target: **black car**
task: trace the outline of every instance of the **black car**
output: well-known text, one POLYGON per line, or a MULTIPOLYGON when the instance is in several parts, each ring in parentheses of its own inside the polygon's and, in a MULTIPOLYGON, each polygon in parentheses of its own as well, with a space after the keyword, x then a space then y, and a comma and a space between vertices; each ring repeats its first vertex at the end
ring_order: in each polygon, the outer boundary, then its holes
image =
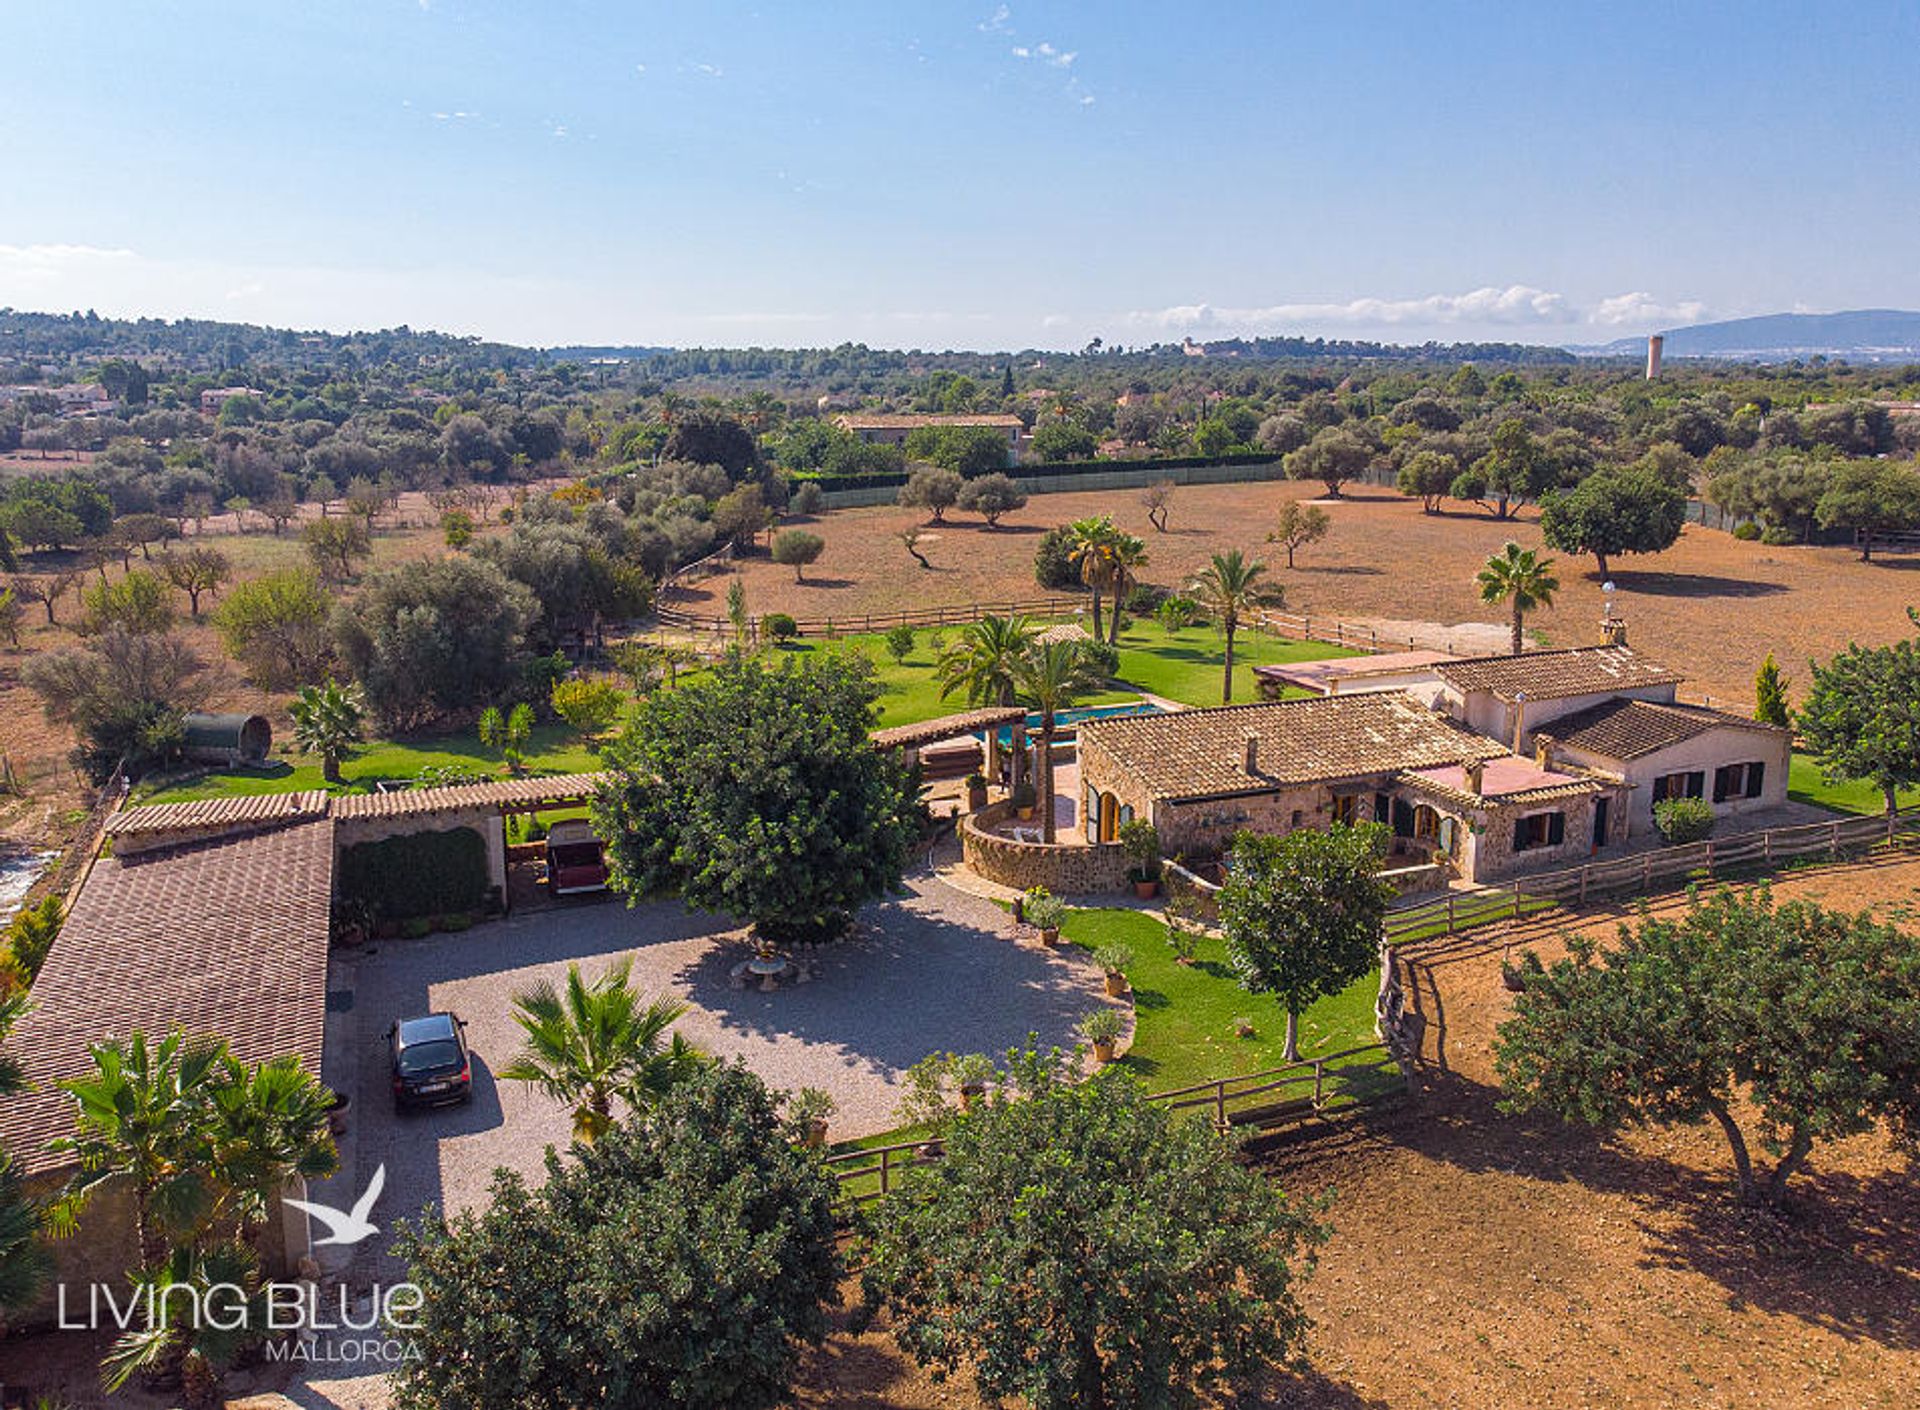
POLYGON ((396 1109, 414 1105, 437 1105, 471 1100, 472 1092, 470 1055, 465 1036, 465 1023, 451 1012, 435 1012, 424 1016, 399 1020, 390 1028, 392 1090, 396 1109))

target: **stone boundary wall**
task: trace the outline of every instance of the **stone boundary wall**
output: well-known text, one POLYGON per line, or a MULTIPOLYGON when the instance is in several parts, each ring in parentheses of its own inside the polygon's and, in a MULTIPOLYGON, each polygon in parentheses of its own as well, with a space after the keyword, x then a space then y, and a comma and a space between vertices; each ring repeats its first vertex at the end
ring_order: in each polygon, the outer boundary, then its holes
MULTIPOLYGON (((1143 488, 1167 479, 1178 485, 1194 485, 1272 481, 1287 478, 1277 458, 1269 463, 1165 468, 1159 467, 1128 468, 1126 461, 1114 461, 1114 468, 1069 475, 1022 476, 1019 465, 1005 471, 1028 495, 1143 488)), ((825 492, 824 505, 829 510, 893 504, 898 496, 899 486, 867 486, 825 492)))
POLYGON ((1013 812, 1009 803, 1002 801, 961 819, 959 831, 965 863, 983 878, 1023 891, 1039 885, 1056 895, 1071 896, 1128 891, 1126 875, 1130 862, 1118 844, 1046 844, 1017 841, 985 830, 1004 821, 1013 812))

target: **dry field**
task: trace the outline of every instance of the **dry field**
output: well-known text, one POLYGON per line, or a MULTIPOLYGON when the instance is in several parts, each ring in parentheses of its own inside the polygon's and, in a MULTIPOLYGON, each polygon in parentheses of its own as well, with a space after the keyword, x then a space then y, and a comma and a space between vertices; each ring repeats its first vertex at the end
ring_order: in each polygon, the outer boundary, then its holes
MULTIPOLYGON (((1134 490, 1037 496, 994 531, 966 514, 929 529, 919 545, 936 567, 930 572, 913 563, 895 535, 923 514, 886 507, 828 513, 809 526, 826 540, 826 550, 803 584, 764 556, 742 566, 751 609, 814 617, 1037 595, 1031 557, 1046 527, 1103 512, 1149 542, 1148 581, 1178 586, 1215 551, 1238 546, 1267 558, 1292 610, 1360 622, 1457 624, 1501 619, 1478 600, 1472 579, 1479 565, 1510 536, 1531 547, 1542 543, 1532 510, 1505 524, 1473 511, 1430 516, 1394 492, 1368 487, 1327 505, 1334 522, 1329 538, 1300 552, 1296 570, 1284 569, 1284 551, 1262 541, 1282 499, 1313 497, 1318 485, 1282 483, 1182 487, 1175 495, 1169 534, 1154 532, 1134 490)), ((1878 644, 1912 632, 1904 605, 1920 601, 1920 556, 1863 564, 1842 548, 1774 548, 1736 540, 1724 532, 1691 526, 1665 554, 1614 559, 1617 610, 1629 620, 1633 644, 1693 677, 1689 698, 1750 705, 1754 670, 1770 648, 1790 677, 1804 683, 1809 659, 1822 659, 1851 640, 1878 644)), ((1560 558, 1557 605, 1529 620, 1549 645, 1594 642, 1604 599, 1591 559, 1560 558)), ((707 582, 695 610, 724 612, 725 579, 707 582)), ((1381 626, 1381 636, 1405 638, 1412 626, 1381 626)))
MULTIPOLYGON (((1297 1194, 1332 1193, 1335 1234, 1306 1290, 1313 1375, 1278 1380, 1257 1403, 1339 1410, 1367 1407, 1564 1407, 1911 1406, 1920 1371, 1920 1171, 1878 1137, 1818 1149, 1787 1217, 1743 1216, 1732 1207, 1726 1146, 1707 1131, 1645 1132, 1608 1142, 1551 1121, 1504 1116, 1496 1110, 1488 1040, 1508 1009, 1498 938, 1439 955, 1422 971, 1421 1000, 1435 1039, 1420 1101, 1264 1153, 1272 1175, 1297 1194)), ((965 1385, 934 1386, 881 1335, 840 1336, 810 1363, 806 1406, 901 1410, 979 1405, 965 1385)), ((1775 892, 1903 920, 1920 906, 1920 860, 1799 872, 1777 883, 1775 892)), ((1547 958, 1561 951, 1551 932, 1536 926, 1527 937, 1547 958)), ((1608 935, 1619 917, 1594 913, 1582 925, 1608 935)))

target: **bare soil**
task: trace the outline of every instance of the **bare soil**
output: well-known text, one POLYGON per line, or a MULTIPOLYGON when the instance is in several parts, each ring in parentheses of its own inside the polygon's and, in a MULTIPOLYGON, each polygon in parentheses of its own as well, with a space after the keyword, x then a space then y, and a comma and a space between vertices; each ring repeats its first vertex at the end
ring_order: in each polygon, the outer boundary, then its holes
MULTIPOLYGON (((1500 522, 1477 510, 1424 515, 1418 502, 1380 488, 1361 488, 1338 500, 1317 499, 1334 520, 1328 539, 1300 550, 1294 570, 1286 569, 1284 548, 1263 542, 1282 501, 1317 497, 1320 486, 1285 482, 1183 487, 1175 493, 1169 533, 1155 532, 1133 490, 1039 495, 995 530, 956 512, 947 525, 928 525, 918 545, 935 567, 918 568, 896 535, 925 520, 923 512, 884 507, 830 512, 808 526, 827 543, 804 583, 762 555, 741 565, 751 610, 813 617, 883 613, 908 607, 1036 597, 1032 555, 1046 527, 1104 512, 1149 543, 1148 581, 1178 587, 1215 552, 1236 546, 1266 559, 1291 611, 1378 626, 1383 643, 1431 638, 1430 626, 1485 625, 1457 638, 1458 650, 1505 650, 1504 614, 1479 602, 1473 574, 1507 539, 1542 547, 1535 513, 1500 522)), ((1877 644, 1912 634, 1905 604, 1920 603, 1920 555, 1863 564, 1846 548, 1770 547, 1690 524, 1675 547, 1661 554, 1617 557, 1610 565, 1618 614, 1627 618, 1632 644, 1691 676, 1690 698, 1750 706, 1754 673, 1769 648, 1797 687, 1805 684, 1809 659, 1824 659, 1853 640, 1877 644)), ((1593 560, 1557 555, 1561 587, 1553 607, 1528 617, 1528 626, 1547 645, 1570 646, 1596 641, 1605 598, 1593 560)), ((695 610, 723 613, 727 579, 719 576, 696 588, 695 610)))

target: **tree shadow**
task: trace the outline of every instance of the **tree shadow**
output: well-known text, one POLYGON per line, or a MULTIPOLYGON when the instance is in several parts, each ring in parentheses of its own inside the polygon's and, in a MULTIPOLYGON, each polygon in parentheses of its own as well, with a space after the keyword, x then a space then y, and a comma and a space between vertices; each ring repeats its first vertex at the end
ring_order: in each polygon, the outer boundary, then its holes
POLYGON ((853 579, 818 576, 799 580, 794 586, 802 588, 819 588, 832 590, 848 588, 856 585, 853 579))
POLYGON ((1545 1114, 1501 1113, 1498 1090, 1456 1074, 1429 1069, 1422 1073, 1423 1095, 1418 1104, 1363 1108, 1353 1117, 1358 1141, 1377 1140, 1471 1172, 1556 1183, 1569 1182, 1631 1202, 1646 1249, 1641 1266, 1695 1272, 1721 1285, 1729 1308, 1789 1316, 1844 1337, 1902 1350, 1920 1349, 1920 1218, 1920 1183, 1912 1166, 1866 1176, 1818 1169, 1820 1152, 1789 1188, 1789 1204, 1779 1213, 1741 1208, 1735 1201, 1731 1161, 1706 1170, 1616 1144, 1604 1136, 1545 1114))
POLYGON ((1786 585, 1704 574, 1667 573, 1632 570, 1617 570, 1608 575, 1620 589, 1655 596, 1687 598, 1755 598, 1783 594, 1790 590, 1786 585))
POLYGON ((1291 571, 1320 575, 1343 576, 1384 576, 1385 570, 1377 567, 1362 565, 1309 565, 1300 565, 1291 571))

